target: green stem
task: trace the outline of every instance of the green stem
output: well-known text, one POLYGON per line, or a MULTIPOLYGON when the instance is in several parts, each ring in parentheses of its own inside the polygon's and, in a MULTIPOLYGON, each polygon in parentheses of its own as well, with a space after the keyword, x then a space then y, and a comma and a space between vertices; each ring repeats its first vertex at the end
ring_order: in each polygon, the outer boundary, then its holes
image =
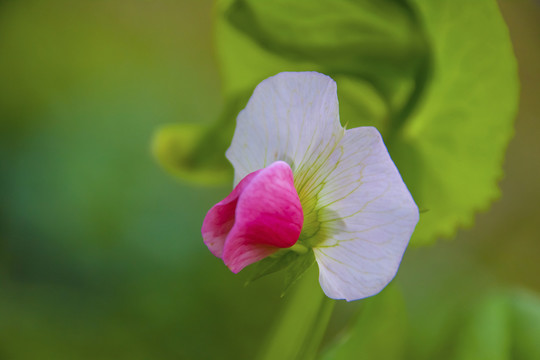
POLYGON ((317 266, 313 266, 299 279, 296 290, 286 300, 285 308, 279 319, 270 333, 266 343, 258 357, 259 360, 309 360, 314 359, 318 351, 333 309, 334 301, 326 297, 320 287, 317 278, 317 266))
POLYGON ((320 305, 319 311, 317 316, 315 320, 315 324, 312 328, 312 332, 305 343, 302 351, 301 352, 301 358, 306 360, 311 359, 315 359, 319 351, 321 342, 323 338, 325 333, 334 308, 335 300, 329 298, 324 296, 320 305))

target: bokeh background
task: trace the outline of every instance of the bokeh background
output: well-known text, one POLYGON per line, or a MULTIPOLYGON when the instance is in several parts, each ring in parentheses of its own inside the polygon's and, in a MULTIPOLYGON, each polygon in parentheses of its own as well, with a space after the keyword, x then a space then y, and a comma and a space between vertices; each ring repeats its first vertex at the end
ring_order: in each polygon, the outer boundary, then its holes
MULTIPOLYGON (((223 108, 213 37, 213 2, 208 0, 112 1, 4 1, 0 1, 0 359, 251 359, 256 354, 282 306, 279 276, 271 276, 244 287, 245 275, 232 275, 203 245, 199 229, 206 211, 229 192, 230 186, 204 187, 182 182, 163 171, 150 152, 152 134, 160 125, 177 122, 214 123, 223 108)), ((456 239, 438 241, 435 245, 408 249, 396 282, 403 290, 418 343, 423 344, 416 358, 432 358, 433 354, 467 354, 469 344, 452 335, 464 327, 472 332, 469 319, 503 298, 540 315, 540 250, 540 4, 530 1, 500 1, 499 6, 508 25, 519 66, 521 97, 514 137, 509 146, 500 187, 503 194, 490 210, 477 216, 475 227, 459 231, 456 239)), ((339 303, 324 344, 328 345, 348 327, 347 319, 361 309, 362 303, 339 303)), ((525 359, 540 353, 530 349, 520 353, 525 359)), ((540 323, 527 325, 539 330, 540 323)))

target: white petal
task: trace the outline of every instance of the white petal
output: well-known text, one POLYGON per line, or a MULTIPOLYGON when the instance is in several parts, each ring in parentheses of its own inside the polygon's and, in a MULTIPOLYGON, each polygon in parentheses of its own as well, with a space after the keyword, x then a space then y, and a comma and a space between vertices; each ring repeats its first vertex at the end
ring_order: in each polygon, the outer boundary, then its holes
POLYGON ((235 168, 235 185, 248 174, 279 160, 287 162, 291 167, 295 176, 295 185, 310 178, 317 168, 314 164, 322 164, 330 155, 344 134, 344 130, 339 123, 337 92, 335 82, 328 76, 314 72, 286 72, 278 74, 263 81, 257 86, 245 109, 238 115, 236 129, 230 148, 226 151, 226 156, 235 168))
POLYGON ((318 218, 321 228, 324 233, 323 241, 313 249, 319 266, 319 279, 322 287, 327 296, 338 299, 355 300, 376 294, 392 280, 396 273, 406 247, 419 218, 418 209, 389 155, 378 131, 372 126, 347 130, 339 145, 327 162, 335 167, 327 176, 319 193, 316 207, 319 211, 318 218))

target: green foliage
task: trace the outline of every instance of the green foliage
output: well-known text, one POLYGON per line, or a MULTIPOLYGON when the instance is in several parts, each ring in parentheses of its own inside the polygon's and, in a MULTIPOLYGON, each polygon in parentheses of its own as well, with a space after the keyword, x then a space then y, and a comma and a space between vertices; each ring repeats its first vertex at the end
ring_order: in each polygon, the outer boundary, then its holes
POLYGON ((518 90, 517 70, 507 30, 494 1, 433 1, 416 0, 415 3, 431 45, 433 61, 433 72, 430 84, 408 122, 390 140, 391 152, 404 178, 420 208, 429 210, 422 217, 413 239, 418 243, 426 243, 440 235, 448 237, 453 235, 457 226, 472 225, 474 212, 486 208, 499 194, 497 182, 502 176, 502 164, 507 144, 513 133, 513 119, 516 114, 518 90))
POLYGON ((510 303, 512 308, 511 320, 511 325, 513 329, 513 339, 512 355, 511 359, 524 360, 540 359, 540 346, 539 342, 540 336, 540 297, 532 293, 521 291, 513 294, 510 299, 510 303))
POLYGON ((229 145, 234 131, 234 122, 230 120, 235 118, 240 108, 243 107, 249 96, 247 92, 242 95, 230 97, 217 123, 211 127, 206 124, 198 122, 194 123, 180 123, 163 126, 156 130, 152 144, 152 152, 162 166, 170 173, 181 179, 197 185, 211 185, 231 183, 233 176, 232 168, 225 157, 225 152, 229 145))
POLYGON ((510 320, 510 312, 508 300, 505 296, 497 294, 488 297, 472 308, 468 320, 459 333, 455 359, 458 360, 504 360, 511 359, 510 352, 511 331, 510 320))
POLYGON ((407 327, 407 317, 404 303, 401 293, 392 285, 386 288, 383 292, 376 296, 365 300, 360 311, 359 316, 345 338, 341 339, 340 343, 329 349, 321 359, 325 360, 369 359, 388 360, 400 359, 405 349, 405 342, 407 327))
MULTIPOLYGON (((516 67, 506 28, 494 1, 392 1, 294 1, 224 0, 218 2, 216 36, 224 93, 228 104, 222 118, 196 148, 204 146, 220 154, 219 161, 211 163, 217 169, 225 166, 216 164, 225 160, 221 155, 232 137, 235 116, 240 111, 252 90, 260 81, 279 72, 315 70, 329 75, 337 81, 341 120, 349 127, 373 125, 381 131, 392 155, 423 214, 412 241, 416 244, 430 243, 438 236, 452 236, 458 226, 471 225, 475 211, 486 208, 498 194, 497 182, 500 178, 504 152, 512 132, 512 121, 516 110, 518 89, 516 67)), ((169 162, 180 168, 177 173, 187 173, 186 163, 197 166, 205 161, 202 157, 190 159, 183 154, 178 160, 169 162)), ((186 151, 187 156, 196 156, 197 151, 186 151)), ((174 157, 163 152, 159 158, 174 157)))
MULTIPOLYGON (((230 170, 223 161, 211 162, 217 158, 216 153, 207 150, 214 148, 207 148, 197 152, 199 144, 204 143, 203 138, 205 135, 206 126, 199 124, 186 124, 182 123, 164 126, 156 131, 153 141, 152 150, 153 154, 164 168, 172 174, 193 183, 202 184, 219 184, 231 179, 230 170), (200 156, 203 154, 207 155, 207 157, 200 156)), ((225 156, 222 152, 220 155, 225 156)))
POLYGON ((243 87, 251 88, 263 79, 281 71, 317 70, 334 76, 341 75, 367 81, 378 90, 385 103, 398 102, 403 80, 408 81, 412 74, 418 71, 423 58, 426 54, 426 46, 418 25, 409 9, 395 1, 374 2, 365 0, 353 2, 344 0, 315 2, 306 0, 292 2, 284 0, 270 1, 241 0, 220 2, 221 16, 218 20, 218 42, 220 58, 224 75, 225 93, 240 91, 243 87), (265 62, 261 64, 261 58, 266 58, 265 62), (276 63, 275 56, 281 60, 276 63))
POLYGON ((535 360, 540 354, 540 345, 538 341, 540 334, 540 300, 538 296, 520 291, 489 292, 484 294, 477 299, 469 297, 461 299, 455 298, 442 307, 423 300, 423 311, 419 313, 411 312, 411 305, 397 289, 390 287, 377 296, 366 300, 360 310, 359 317, 351 328, 342 339, 334 344, 324 353, 323 360, 368 359, 386 359, 399 360, 403 359, 494 360, 535 360), (427 341, 417 325, 417 321, 422 321, 423 330, 432 331, 435 337, 427 341), (436 316, 429 326, 425 321, 426 314, 435 314, 440 311, 446 312, 446 316, 436 316))

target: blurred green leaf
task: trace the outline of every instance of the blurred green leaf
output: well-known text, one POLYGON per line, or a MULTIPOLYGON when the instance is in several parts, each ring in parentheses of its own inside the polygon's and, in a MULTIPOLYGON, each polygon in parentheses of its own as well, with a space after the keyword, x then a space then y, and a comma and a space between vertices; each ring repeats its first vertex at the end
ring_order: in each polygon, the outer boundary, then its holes
MULTIPOLYGON (((216 154, 212 151, 207 151, 212 148, 209 144, 208 149, 201 148, 201 152, 195 153, 204 142, 203 140, 208 129, 203 125, 197 124, 181 124, 166 125, 156 131, 152 144, 152 152, 162 166, 173 175, 193 183, 202 184, 219 184, 231 179, 231 173, 230 168, 222 161, 216 161, 216 154), (203 153, 209 155, 204 161, 203 153), (201 162, 196 160, 201 158, 201 162)), ((223 158, 225 153, 220 153, 223 158)))
POLYGON ((340 101, 340 114, 349 127, 376 125, 380 128, 388 127, 391 122, 399 122, 412 108, 426 81, 426 75, 429 71, 427 43, 413 12, 404 2, 386 0, 375 3, 363 0, 352 2, 346 0, 313 2, 306 0, 292 2, 282 1, 225 0, 219 2, 219 17, 217 21, 217 44, 226 95, 247 89, 252 90, 260 81, 279 72, 315 70, 331 76, 337 81, 340 101))
POLYGON ((428 243, 438 236, 452 236, 458 226, 470 226, 473 222, 473 216, 476 211, 486 209, 499 194, 497 182, 502 177, 502 164, 506 147, 513 133, 513 120, 516 114, 518 99, 518 82, 516 64, 507 29, 499 12, 495 1, 487 0, 478 1, 454 0, 439 1, 415 0, 415 4, 431 44, 433 53, 433 75, 429 87, 423 96, 419 107, 402 127, 392 129, 393 133, 387 140, 390 144, 391 154, 420 208, 430 210, 423 214, 413 237, 413 242, 417 244, 428 243))
MULTIPOLYGON (((398 359, 499 360, 534 360, 540 358, 540 299, 538 295, 520 290, 494 290, 489 287, 478 292, 466 290, 470 285, 455 284, 454 290, 456 294, 442 293, 439 288, 427 289, 427 293, 420 297, 419 304, 414 302, 419 298, 400 293, 394 286, 387 287, 381 294, 365 300, 360 309, 359 317, 352 322, 352 326, 324 352, 322 359, 327 360, 352 359, 398 359), (457 293, 468 294, 468 296, 456 295, 457 293), (419 307, 419 311, 415 311, 413 307, 419 307)), ((443 287, 450 287, 454 280, 444 281, 443 287)), ((478 282, 481 278, 476 278, 473 282, 478 282)))
POLYGON ((469 314, 468 322, 459 332, 455 360, 507 360, 512 359, 510 352, 511 331, 510 324, 510 313, 508 303, 508 299, 502 295, 496 294, 488 297, 472 308, 469 314))
POLYGON ((534 360, 540 358, 540 299, 538 295, 520 290, 507 290, 503 292, 489 294, 479 301, 472 305, 468 312, 467 323, 459 330, 459 339, 456 349, 455 360, 465 360, 469 359, 480 360, 496 360, 501 359, 524 360, 534 360))
POLYGON ((403 357, 407 327, 407 319, 403 297, 395 286, 389 286, 383 292, 376 296, 365 300, 355 324, 341 341, 329 348, 322 358, 328 360, 364 359, 395 360, 403 357))
POLYGON ((389 1, 375 2, 363 0, 353 2, 344 0, 315 2, 306 0, 292 2, 284 0, 273 1, 237 0, 220 2, 221 18, 218 29, 220 57, 224 71, 226 91, 254 86, 263 79, 280 71, 287 71, 292 66, 304 71, 306 66, 336 76, 341 74, 369 81, 378 91, 380 96, 390 105, 397 96, 402 79, 408 80, 417 69, 426 50, 424 40, 411 11, 403 2, 389 1), (271 68, 259 62, 258 54, 265 57, 271 53, 280 57, 284 60, 271 68), (249 35, 249 42, 243 41, 242 36, 249 35), (250 83, 244 81, 249 75, 250 83))
POLYGON ((201 185, 214 185, 226 183, 232 183, 233 174, 232 167, 225 157, 225 151, 229 147, 234 131, 235 124, 233 120, 241 109, 247 103, 250 93, 241 92, 228 98, 219 120, 212 126, 195 123, 188 123, 170 124, 159 129, 155 132, 152 144, 152 151, 157 160, 168 172, 182 180, 201 185))
POLYGON ((512 309, 513 342, 512 347, 512 359, 519 360, 527 360, 540 359, 540 296, 529 292, 521 291, 515 291, 510 298, 510 305, 512 309))

